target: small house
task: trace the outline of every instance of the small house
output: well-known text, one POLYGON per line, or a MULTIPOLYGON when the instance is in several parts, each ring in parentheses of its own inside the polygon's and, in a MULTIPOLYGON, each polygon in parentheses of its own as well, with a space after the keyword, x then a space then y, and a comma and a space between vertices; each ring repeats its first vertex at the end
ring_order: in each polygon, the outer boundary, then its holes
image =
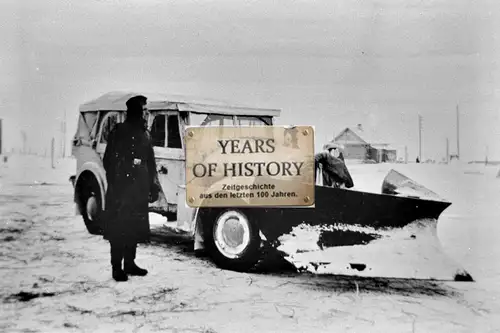
POLYGON ((375 135, 364 130, 361 124, 358 124, 358 126, 353 128, 348 127, 341 131, 332 141, 333 142, 340 144, 344 146, 344 158, 349 160, 370 161, 378 163, 385 162, 396 162, 397 158, 397 150, 391 147, 391 145, 382 139, 375 137, 375 135))

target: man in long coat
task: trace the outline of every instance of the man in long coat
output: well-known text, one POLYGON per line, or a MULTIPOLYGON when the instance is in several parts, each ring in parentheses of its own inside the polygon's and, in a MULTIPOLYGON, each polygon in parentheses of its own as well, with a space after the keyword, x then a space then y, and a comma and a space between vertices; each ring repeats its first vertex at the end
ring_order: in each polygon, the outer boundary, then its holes
POLYGON ((126 102, 127 108, 126 120, 122 123, 117 124, 110 134, 103 160, 108 186, 106 194, 106 208, 104 232, 103 237, 110 242, 112 273, 113 278, 117 281, 128 281, 127 275, 134 275, 145 276, 148 272, 135 264, 137 244, 149 242, 150 230, 148 211, 148 204, 157 200, 159 192, 159 184, 157 178, 156 164, 153 149, 144 118, 146 110, 147 99, 143 96, 134 96, 126 102))
POLYGON ((352 178, 345 164, 343 154, 340 152, 335 153, 334 149, 338 149, 338 147, 329 147, 325 147, 326 151, 320 152, 315 155, 315 166, 316 174, 319 167, 321 164, 322 172, 323 182, 325 186, 340 188, 341 187, 352 188, 354 185, 352 178))

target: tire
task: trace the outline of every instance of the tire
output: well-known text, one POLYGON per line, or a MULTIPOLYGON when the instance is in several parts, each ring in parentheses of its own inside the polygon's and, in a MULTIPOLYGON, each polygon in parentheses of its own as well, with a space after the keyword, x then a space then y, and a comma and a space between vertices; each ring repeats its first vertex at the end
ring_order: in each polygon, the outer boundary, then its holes
POLYGON ((243 210, 232 208, 227 208, 223 209, 213 209, 206 215, 207 219, 203 223, 204 243, 209 255, 216 265, 221 268, 241 272, 248 272, 257 265, 261 258, 261 241, 258 228, 255 222, 243 210), (227 223, 229 228, 224 227, 227 223), (231 223, 233 228, 229 227, 231 223))
POLYGON ((103 214, 102 209, 102 200, 100 188, 94 176, 90 176, 84 177, 78 187, 79 195, 80 211, 86 227, 89 233, 95 235, 102 235, 103 231, 102 218, 103 214))

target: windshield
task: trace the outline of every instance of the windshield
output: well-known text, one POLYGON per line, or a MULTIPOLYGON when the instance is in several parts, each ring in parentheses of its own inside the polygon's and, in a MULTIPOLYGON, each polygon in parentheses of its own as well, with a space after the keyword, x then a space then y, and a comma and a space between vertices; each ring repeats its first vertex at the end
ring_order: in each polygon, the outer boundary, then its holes
MULTIPOLYGON (((231 115, 205 114, 197 113, 190 113, 190 126, 213 126, 217 127, 222 126, 233 126, 233 116, 231 115)), ((238 116, 236 122, 236 126, 261 126, 270 125, 271 123, 270 117, 244 116, 238 116)))

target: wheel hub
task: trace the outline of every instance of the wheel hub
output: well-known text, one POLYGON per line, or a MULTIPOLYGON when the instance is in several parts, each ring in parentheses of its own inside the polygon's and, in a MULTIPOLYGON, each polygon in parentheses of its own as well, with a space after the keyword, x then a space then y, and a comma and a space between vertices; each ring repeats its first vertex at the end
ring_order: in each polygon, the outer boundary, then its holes
POLYGON ((94 221, 97 214, 98 209, 98 205, 97 200, 95 196, 91 196, 88 200, 87 202, 86 209, 89 220, 94 221))
POLYGON ((215 222, 214 235, 215 243, 219 251, 225 256, 229 258, 239 258, 250 243, 250 233, 249 222, 243 214, 235 211, 229 211, 220 216, 216 223, 215 222))

